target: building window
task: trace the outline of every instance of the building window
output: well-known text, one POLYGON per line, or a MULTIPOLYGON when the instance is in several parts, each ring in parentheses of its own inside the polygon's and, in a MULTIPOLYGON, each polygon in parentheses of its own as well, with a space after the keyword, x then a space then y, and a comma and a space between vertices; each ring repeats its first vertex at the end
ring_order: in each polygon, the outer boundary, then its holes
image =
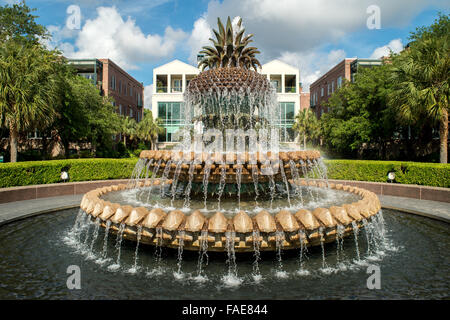
POLYGON ((275 121, 274 126, 280 129, 280 142, 290 142, 294 141, 294 132, 292 128, 294 122, 295 110, 295 102, 279 102, 279 117, 275 121))
POLYGON ((164 133, 159 135, 158 141, 163 142, 172 142, 172 134, 178 130, 183 121, 181 113, 181 102, 158 102, 158 118, 162 119, 163 128, 166 129, 164 133))
POLYGON ((122 112, 122 106, 120 103, 119 108, 119 115, 122 115, 123 110, 122 112))
POLYGON ((321 91, 321 97, 325 96, 324 95, 324 89, 322 86, 321 91))
POLYGON ((182 80, 180 79, 175 79, 173 82, 172 92, 182 92, 182 80))
POLYGON ((342 76, 339 76, 337 80, 337 88, 339 89, 342 85, 342 76))
POLYGON ((38 139, 42 138, 42 136, 39 130, 37 129, 35 129, 34 132, 29 132, 27 136, 28 139, 38 139))
POLYGON ((132 96, 133 90, 132 91, 132 86, 130 86, 129 93, 130 96, 132 96))
POLYGON ((331 84, 331 92, 334 93, 334 79, 331 84))
POLYGON ((112 75, 111 78, 111 89, 114 90, 116 89, 116 79, 114 75, 112 75))
POLYGON ((133 110, 134 109, 130 108, 130 117, 133 117, 133 110))
POLYGON ((123 93, 122 92, 122 84, 121 80, 119 80, 119 84, 118 88, 119 90, 119 94, 123 93))

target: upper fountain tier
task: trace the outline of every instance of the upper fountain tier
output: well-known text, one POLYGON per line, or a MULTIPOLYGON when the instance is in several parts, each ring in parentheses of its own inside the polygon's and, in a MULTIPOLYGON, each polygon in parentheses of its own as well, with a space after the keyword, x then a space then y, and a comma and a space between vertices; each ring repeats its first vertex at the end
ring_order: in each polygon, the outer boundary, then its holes
POLYGON ((190 81, 187 91, 190 94, 204 94, 209 92, 210 90, 223 93, 224 91, 246 92, 250 91, 255 92, 265 93, 273 90, 266 76, 260 74, 254 71, 236 67, 229 67, 225 68, 216 68, 210 69, 199 74, 197 77, 190 81))
POLYGON ((224 68, 214 68, 203 72, 190 81, 185 94, 187 117, 192 117, 191 122, 201 121, 205 128, 215 128, 220 129, 235 128, 248 129, 266 127, 272 127, 271 123, 276 121, 277 114, 276 109, 277 101, 275 91, 266 77, 254 71, 236 67, 228 67, 224 68))

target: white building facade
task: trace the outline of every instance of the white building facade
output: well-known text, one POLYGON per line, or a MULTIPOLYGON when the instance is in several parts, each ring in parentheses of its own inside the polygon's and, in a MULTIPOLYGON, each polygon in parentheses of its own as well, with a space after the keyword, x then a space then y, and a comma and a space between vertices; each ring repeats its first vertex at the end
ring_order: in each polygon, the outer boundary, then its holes
MULTIPOLYGON (((158 137, 158 141, 161 146, 172 143, 172 135, 183 123, 182 115, 183 101, 183 95, 189 83, 201 71, 196 67, 185 63, 178 60, 174 60, 153 70, 152 114, 155 118, 159 117, 162 121, 165 132, 158 137)), ((299 69, 278 60, 274 60, 262 65, 258 72, 266 76, 276 90, 278 103, 279 103, 280 123, 274 124, 282 130, 280 135, 283 142, 289 143, 294 141, 295 135, 292 129, 295 115, 300 111, 300 74, 299 69)))

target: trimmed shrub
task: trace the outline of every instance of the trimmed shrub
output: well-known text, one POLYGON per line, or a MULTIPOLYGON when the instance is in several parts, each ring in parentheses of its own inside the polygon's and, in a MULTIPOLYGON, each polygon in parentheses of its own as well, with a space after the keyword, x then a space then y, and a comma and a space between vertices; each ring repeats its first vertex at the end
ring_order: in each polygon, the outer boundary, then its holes
POLYGON ((28 162, 8 163, 0 164, 0 188, 18 186, 55 183, 62 182, 60 177, 62 168, 68 168, 69 177, 71 182, 82 181, 117 179, 129 178, 138 159, 70 159, 66 160, 38 161, 28 162))
POLYGON ((328 170, 328 179, 350 180, 378 182, 387 182, 387 174, 391 171, 395 172, 396 177, 394 182, 405 184, 414 184, 427 186, 446 187, 450 187, 450 164, 423 163, 411 162, 385 161, 357 160, 324 160, 328 170))
MULTIPOLYGON (((130 178, 138 158, 128 159, 97 159, 77 159, 8 163, 0 164, 0 188, 18 186, 54 183, 61 182, 60 176, 62 168, 68 168, 71 182, 130 178)), ((386 161, 354 160, 324 160, 327 167, 329 179, 383 182, 387 182, 387 173, 393 170, 396 175, 395 182, 405 184, 412 184, 450 188, 450 164, 444 164, 386 161)))

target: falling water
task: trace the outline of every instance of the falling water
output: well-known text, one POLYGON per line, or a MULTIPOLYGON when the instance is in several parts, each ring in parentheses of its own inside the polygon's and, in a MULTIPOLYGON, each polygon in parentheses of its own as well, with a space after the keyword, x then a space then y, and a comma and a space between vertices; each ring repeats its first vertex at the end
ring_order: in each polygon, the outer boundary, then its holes
POLYGON ((341 225, 338 225, 337 227, 336 240, 336 248, 337 262, 338 266, 340 262, 343 257, 343 238, 345 230, 345 227, 341 225))
POLYGON ((155 248, 155 259, 158 264, 161 260, 162 254, 162 250, 163 236, 162 227, 157 227, 156 230, 156 238, 157 242, 155 248))
POLYGON ((355 221, 352 221, 352 227, 354 235, 355 246, 357 255, 357 260, 360 261, 360 255, 358 243, 358 238, 359 228, 355 221))
POLYGON ((170 169, 172 162, 172 160, 169 160, 166 164, 165 168, 164 169, 162 177, 161 176, 160 193, 161 197, 165 196, 164 195, 164 189, 165 183, 168 178, 169 172, 170 174, 170 169))
POLYGON ((253 243, 254 255, 255 259, 253 263, 253 277, 257 282, 261 277, 259 268, 260 252, 260 235, 259 230, 253 230, 252 239, 253 237, 253 243))
POLYGON ((290 195, 289 184, 286 177, 284 169, 284 165, 283 161, 280 160, 280 169, 282 177, 283 180, 285 184, 287 197, 289 206, 291 207, 292 206, 291 204, 290 195))
POLYGON ((241 198, 241 184, 242 172, 242 168, 239 164, 236 170, 236 175, 237 187, 238 205, 238 210, 240 210, 241 198))
POLYGON ((172 184, 171 192, 172 194, 171 205, 173 208, 173 204, 175 199, 178 180, 181 170, 182 161, 181 160, 177 163, 174 176, 172 184))
POLYGON ((111 221, 109 219, 106 223, 105 233, 104 238, 103 245, 102 258, 105 259, 106 259, 107 255, 107 246, 109 231, 111 225, 111 221))
POLYGON ((286 271, 283 270, 282 257, 282 251, 284 236, 284 232, 282 231, 277 230, 275 235, 276 239, 276 255, 278 263, 278 266, 276 272, 276 277, 281 278, 285 278, 288 276, 286 271))
POLYGON ((270 197, 271 197, 270 204, 270 208, 272 211, 273 207, 273 202, 275 194, 275 183, 273 173, 272 173, 268 175, 269 181, 270 197))
POLYGON ((182 266, 182 259, 184 244, 185 231, 183 230, 181 230, 178 232, 179 238, 178 252, 177 265, 178 269, 177 267, 176 277, 181 278, 182 276, 181 268, 182 266))
POLYGON ((137 232, 136 234, 137 238, 137 242, 135 251, 134 262, 133 269, 132 267, 129 271, 130 273, 134 273, 137 272, 138 268, 137 266, 138 260, 138 251, 141 238, 142 232, 142 225, 138 225, 137 228, 137 232))
POLYGON ((95 227, 94 231, 93 236, 90 247, 90 252, 93 253, 93 249, 94 245, 99 233, 100 223, 100 218, 97 217, 95 221, 95 227))
POLYGON ((85 216, 85 212, 80 208, 77 215, 75 222, 71 230, 71 231, 73 234, 77 234, 79 231, 81 227, 82 223, 84 220, 85 216))
POLYGON ((228 255, 227 263, 229 267, 228 270, 228 275, 232 275, 237 276, 237 270, 235 254, 234 246, 235 242, 235 232, 233 231, 228 231, 224 234, 226 234, 226 239, 227 257, 228 255))
POLYGON ((289 160, 290 170, 291 168, 291 174, 293 178, 294 184, 294 189, 296 194, 299 198, 302 206, 304 205, 303 197, 301 187, 296 184, 300 181, 300 179, 298 170, 296 167, 295 163, 291 160, 289 160))
POLYGON ((147 199, 147 203, 151 203, 149 201, 151 193, 153 189, 153 184, 156 177, 159 171, 161 164, 162 160, 160 159, 156 165, 156 166, 153 171, 152 174, 149 185, 147 199))
POLYGON ((325 180, 325 182, 328 188, 329 188, 329 185, 327 172, 327 168, 322 158, 317 159, 319 160, 314 160, 316 161, 316 165, 320 171, 322 180, 325 180))
POLYGON ((207 204, 208 186, 210 173, 211 167, 211 161, 207 161, 205 164, 204 169, 203 183, 204 193, 204 206, 205 212, 207 209, 207 204))
POLYGON ((323 229, 321 226, 319 229, 320 238, 320 242, 322 254, 322 269, 325 269, 326 267, 325 251, 324 246, 324 242, 325 242, 323 229))
POLYGON ((206 265, 208 265, 208 257, 207 253, 208 245, 208 231, 206 230, 202 230, 201 233, 201 242, 199 248, 198 268, 197 273, 197 279, 199 280, 203 280, 207 278, 203 274, 203 262, 205 258, 206 260, 205 266, 206 265))
POLYGON ((223 192, 225 188, 226 170, 225 166, 221 167, 221 173, 219 186, 218 193, 218 210, 220 210, 220 203, 223 192))
POLYGON ((194 161, 193 160, 190 164, 188 175, 189 175, 189 180, 185 190, 185 195, 184 208, 189 208, 190 206, 190 194, 192 186, 192 181, 193 181, 195 165, 194 161))
POLYGON ((306 188, 311 197, 313 201, 317 201, 317 200, 314 196, 310 187, 309 186, 309 179, 305 165, 305 162, 302 160, 300 160, 300 164, 302 171, 304 179, 306 180, 307 186, 306 188))
POLYGON ((114 271, 120 268, 121 248, 121 246, 123 238, 123 233, 125 228, 125 224, 123 223, 121 223, 119 227, 119 229, 117 235, 115 247, 118 252, 115 264, 109 266, 108 268, 110 271, 114 271))
POLYGON ((255 202, 257 206, 258 204, 257 199, 259 195, 258 186, 258 167, 255 165, 252 166, 252 173, 251 171, 255 192, 255 202))
POLYGON ((362 220, 364 227, 364 232, 366 237, 367 245, 367 254, 370 254, 371 252, 371 227, 367 221, 368 220, 364 219, 362 220))

